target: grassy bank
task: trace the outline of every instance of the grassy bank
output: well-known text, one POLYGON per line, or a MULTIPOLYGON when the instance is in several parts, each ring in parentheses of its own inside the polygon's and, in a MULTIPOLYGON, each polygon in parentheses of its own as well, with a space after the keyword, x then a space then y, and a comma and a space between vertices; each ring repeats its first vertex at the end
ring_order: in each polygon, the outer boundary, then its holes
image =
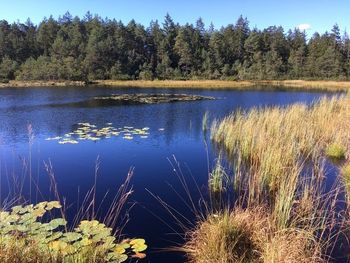
POLYGON ((280 88, 300 90, 315 90, 338 91, 345 91, 350 90, 350 81, 317 81, 295 80, 289 80, 279 81, 275 80, 255 81, 236 81, 214 80, 189 80, 185 81, 177 80, 164 80, 144 81, 140 80, 130 81, 121 81, 105 80, 103 81, 96 81, 94 85, 99 85, 121 87, 153 88, 194 88, 217 89, 233 89, 237 90, 252 89, 280 89, 280 88))
MULTIPOLYGON (((192 88, 215 89, 232 89, 236 90, 253 89, 257 90, 274 89, 312 90, 339 91, 345 91, 350 90, 350 81, 317 81, 295 80, 285 80, 245 81, 210 80, 155 80, 151 81, 137 80, 128 80, 124 81, 112 80, 99 80, 97 81, 93 81, 91 85, 102 86, 125 87, 148 88, 192 88)), ((0 83, 0 88, 9 87, 37 87, 58 86, 56 87, 65 86, 82 86, 86 84, 82 81, 11 81, 8 83, 0 83)))
MULTIPOLYGON (((349 211, 345 208, 340 213, 335 209, 339 201, 339 193, 345 192, 346 197, 350 195, 348 172, 350 149, 350 96, 346 96, 339 98, 323 99, 311 107, 299 104, 283 108, 254 109, 248 112, 237 112, 214 124, 212 128, 212 138, 218 147, 223 150, 232 164, 233 174, 225 187, 231 187, 236 201, 225 211, 215 211, 198 224, 185 248, 189 253, 191 261, 196 263, 225 262, 229 263, 240 262, 329 262, 333 247, 338 237, 349 230, 349 211), (333 186, 325 187, 330 163, 338 177, 334 179, 333 186)), ((221 180, 227 180, 224 173, 221 180)), ((347 256, 345 251, 343 257, 347 256)))
POLYGON ((56 87, 75 86, 82 86, 86 84, 82 81, 10 81, 7 83, 0 83, 0 88, 17 87, 46 87, 51 86, 56 87))

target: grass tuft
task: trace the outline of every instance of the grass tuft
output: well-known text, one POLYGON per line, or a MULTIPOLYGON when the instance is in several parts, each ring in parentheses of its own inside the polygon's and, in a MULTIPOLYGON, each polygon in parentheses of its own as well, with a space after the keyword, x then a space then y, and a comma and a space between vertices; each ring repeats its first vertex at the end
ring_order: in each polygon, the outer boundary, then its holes
POLYGON ((340 145, 336 143, 333 143, 329 145, 326 150, 326 154, 329 158, 334 159, 336 159, 340 160, 345 158, 345 149, 340 145))
POLYGON ((246 262, 262 263, 281 262, 324 262, 319 259, 320 249, 316 240, 309 236, 309 232, 294 228, 290 228, 280 231, 274 228, 274 220, 264 208, 261 207, 257 208, 243 209, 237 208, 232 213, 215 214, 210 216, 206 221, 202 222, 192 234, 190 241, 186 244, 185 248, 190 254, 189 262, 202 263, 223 262, 227 263, 246 262))

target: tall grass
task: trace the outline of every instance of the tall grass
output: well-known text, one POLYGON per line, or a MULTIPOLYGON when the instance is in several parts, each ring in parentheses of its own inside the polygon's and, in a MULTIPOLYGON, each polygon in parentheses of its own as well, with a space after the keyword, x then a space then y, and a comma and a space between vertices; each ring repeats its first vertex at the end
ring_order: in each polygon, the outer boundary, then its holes
MULTIPOLYGON (((296 104, 284 108, 280 107, 260 109, 254 109, 248 112, 236 112, 219 122, 214 122, 211 133, 212 139, 220 148, 224 149, 233 167, 233 183, 232 188, 235 192, 236 200, 229 209, 210 215, 200 223, 192 233, 186 248, 189 252, 190 261, 198 263, 213 262, 328 262, 334 245, 341 232, 341 227, 346 218, 337 214, 338 195, 342 188, 339 182, 344 180, 335 180, 332 189, 326 189, 327 170, 325 168, 328 161, 329 149, 335 146, 342 149, 342 157, 349 158, 350 148, 350 96, 343 96, 339 98, 322 99, 309 107, 302 104, 296 104)), ((343 174, 347 173, 344 167, 343 174)))
POLYGON ((254 89, 279 89, 281 88, 299 90, 314 90, 337 91, 348 91, 350 88, 350 81, 318 81, 296 80, 286 80, 278 81, 274 80, 258 81, 243 80, 241 81, 217 80, 155 80, 151 81, 143 80, 100 80, 95 82, 92 84, 99 85, 121 87, 153 88, 195 88, 218 89, 233 89, 237 90, 254 89))
MULTIPOLYGON (((283 88, 287 89, 308 90, 342 91, 348 91, 350 88, 350 81, 303 80, 263 80, 259 81, 249 80, 232 81, 228 80, 153 80, 97 80, 92 82, 92 85, 112 86, 119 87, 157 88, 195 88, 218 89, 234 89, 238 90, 251 89, 278 89, 283 88)), ((83 81, 69 81, 65 80, 57 81, 16 81, 18 80, 7 83, 0 83, 0 88, 15 87, 47 87, 51 86, 55 87, 68 86, 82 86, 87 84, 83 81)))

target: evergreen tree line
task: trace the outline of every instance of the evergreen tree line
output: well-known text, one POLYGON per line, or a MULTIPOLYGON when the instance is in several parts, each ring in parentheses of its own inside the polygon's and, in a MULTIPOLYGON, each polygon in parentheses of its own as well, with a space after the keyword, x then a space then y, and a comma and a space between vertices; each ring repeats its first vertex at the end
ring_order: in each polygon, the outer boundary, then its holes
POLYGON ((206 28, 201 18, 194 24, 178 25, 168 13, 163 22, 152 21, 147 28, 133 20, 126 25, 120 21, 100 18, 87 13, 82 20, 67 13, 56 20, 52 17, 45 19, 36 26, 29 20, 25 23, 18 22, 11 24, 4 20, 0 20, 0 80, 5 81, 14 79, 23 80, 79 80, 88 81, 102 79, 273 79, 350 79, 350 41, 347 33, 341 34, 337 23, 330 31, 323 34, 315 33, 308 41, 305 33, 297 29, 291 30, 285 33, 282 27, 272 26, 262 30, 250 28, 248 20, 242 16, 234 23, 216 30, 212 24, 206 28))

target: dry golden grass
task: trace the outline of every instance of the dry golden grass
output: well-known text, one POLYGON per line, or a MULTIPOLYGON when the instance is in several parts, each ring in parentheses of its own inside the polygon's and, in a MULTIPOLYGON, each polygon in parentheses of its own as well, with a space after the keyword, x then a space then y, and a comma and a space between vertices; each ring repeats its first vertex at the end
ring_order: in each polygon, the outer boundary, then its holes
POLYGON ((43 253, 39 250, 37 246, 29 244, 24 244, 21 242, 13 242, 13 244, 14 245, 5 247, 6 246, 0 246, 0 262, 5 263, 20 263, 24 262, 29 263, 46 262, 50 263, 54 261, 51 258, 49 253, 43 253))
POLYGON ((313 89, 318 90, 339 91, 346 91, 350 90, 350 81, 339 81, 317 80, 267 80, 265 81, 258 81, 257 83, 268 85, 278 86, 299 89, 313 89))
MULTIPOLYGON (((346 91, 350 90, 350 81, 318 81, 296 80, 270 80, 252 81, 248 80, 244 81, 216 80, 96 80, 90 85, 119 87, 156 88, 191 88, 214 89, 226 89, 243 90, 247 89, 262 90, 285 89, 298 90, 307 90, 340 91, 346 91)), ((86 83, 82 81, 64 81, 66 80, 58 81, 16 81, 18 80, 7 83, 0 83, 0 88, 11 87, 44 87, 51 86, 55 87, 70 86, 82 86, 86 83)))
POLYGON ((279 232, 274 226, 274 219, 262 207, 258 208, 242 209, 238 208, 229 214, 213 215, 199 225, 191 234, 190 241, 186 244, 185 249, 189 255, 189 262, 200 263, 210 263, 214 262, 223 263, 243 263, 247 262, 262 263, 305 263, 326 262, 321 257, 321 249, 317 240, 306 231, 294 228, 289 228, 279 232))
POLYGON ((252 89, 267 89, 284 88, 289 89, 312 90, 341 91, 345 91, 350 90, 350 81, 308 81, 302 80, 266 81, 238 81, 216 80, 155 80, 151 81, 135 80, 126 81, 110 80, 102 80, 94 82, 96 85, 100 85, 122 87, 154 88, 194 88, 217 89, 233 89, 237 90, 252 89))
POLYGON ((212 80, 155 80, 151 81, 143 80, 128 80, 124 81, 112 80, 103 80, 101 81, 96 81, 95 84, 98 85, 112 86, 121 87, 127 87, 150 88, 200 88, 217 89, 226 88, 243 89, 255 85, 249 81, 234 81, 212 80))
MULTIPOLYGON (((261 187, 260 183, 270 191, 275 191, 283 181, 283 177, 287 176, 291 179, 291 174, 296 174, 297 178, 306 161, 313 160, 317 164, 316 160, 323 156, 328 147, 335 144, 340 145, 345 151, 344 155, 348 158, 350 153, 350 96, 345 96, 340 98, 322 99, 310 108, 301 104, 297 104, 284 108, 256 109, 247 113, 239 112, 227 117, 219 123, 215 124, 212 129, 212 139, 227 152, 236 169, 236 180, 240 180, 241 187, 245 186, 244 178, 255 178, 254 182, 259 182, 256 187, 261 187)), ((256 188, 257 193, 267 194, 256 188)), ((252 200, 258 198, 252 194, 252 200)))
POLYGON ((233 189, 237 198, 232 209, 217 215, 208 215, 207 219, 202 221, 193 232, 186 246, 191 262, 200 263, 218 262, 222 263, 247 262, 269 263, 274 262, 328 262, 330 249, 346 218, 340 216, 335 220, 337 212, 335 206, 340 188, 339 182, 345 180, 336 180, 333 191, 329 192, 325 191, 325 179, 327 175, 324 165, 330 145, 337 145, 344 150, 344 157, 348 159, 350 154, 350 95, 329 99, 323 98, 312 106, 297 104, 282 108, 254 109, 248 112, 237 112, 212 125, 212 140, 226 152, 233 168, 233 189), (329 233, 335 234, 332 238, 329 233))

